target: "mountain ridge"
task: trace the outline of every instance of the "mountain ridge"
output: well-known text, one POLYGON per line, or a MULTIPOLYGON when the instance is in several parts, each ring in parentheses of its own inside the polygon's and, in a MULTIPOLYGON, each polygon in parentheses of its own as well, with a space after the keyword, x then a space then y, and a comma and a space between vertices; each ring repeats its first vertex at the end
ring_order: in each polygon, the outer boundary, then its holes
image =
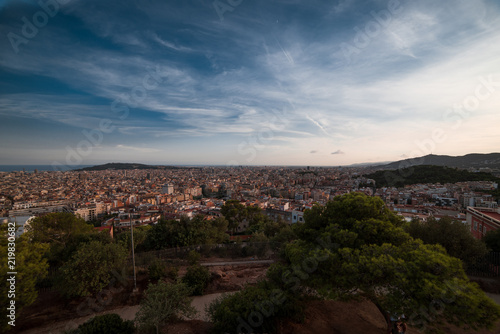
POLYGON ((401 160, 384 165, 379 165, 376 167, 383 169, 398 169, 422 165, 442 166, 460 168, 466 169, 471 168, 500 168, 500 153, 489 153, 485 154, 479 153, 473 153, 462 156, 437 155, 431 154, 421 157, 401 160))

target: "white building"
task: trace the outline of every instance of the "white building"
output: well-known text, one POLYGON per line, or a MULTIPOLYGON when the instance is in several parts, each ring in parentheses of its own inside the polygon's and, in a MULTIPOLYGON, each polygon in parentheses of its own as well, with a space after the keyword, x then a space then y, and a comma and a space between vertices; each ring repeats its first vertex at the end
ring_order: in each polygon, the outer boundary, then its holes
POLYGON ((173 194, 174 192, 174 186, 171 184, 165 184, 162 188, 162 193, 165 194, 173 194))

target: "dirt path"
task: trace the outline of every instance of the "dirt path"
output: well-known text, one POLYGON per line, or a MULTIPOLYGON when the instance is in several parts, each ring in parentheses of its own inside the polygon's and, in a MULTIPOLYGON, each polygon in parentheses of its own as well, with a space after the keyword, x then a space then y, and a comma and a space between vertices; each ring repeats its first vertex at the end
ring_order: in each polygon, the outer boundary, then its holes
MULTIPOLYGON (((57 322, 49 325, 20 332, 20 334, 61 334, 64 330, 73 329, 77 327, 96 315, 101 315, 111 313, 115 313, 121 316, 125 320, 133 320, 139 308, 138 304, 133 306, 128 306, 106 311, 88 316, 60 322, 57 322)), ((193 298, 192 304, 198 312, 192 320, 198 320, 207 321, 208 317, 205 312, 205 306, 209 304, 223 293, 215 293, 202 296, 198 296, 193 298)))

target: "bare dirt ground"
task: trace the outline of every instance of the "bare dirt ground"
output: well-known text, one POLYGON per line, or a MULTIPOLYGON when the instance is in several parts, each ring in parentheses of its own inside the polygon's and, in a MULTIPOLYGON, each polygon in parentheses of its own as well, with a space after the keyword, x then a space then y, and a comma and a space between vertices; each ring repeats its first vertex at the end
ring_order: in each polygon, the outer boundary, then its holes
MULTIPOLYGON (((304 323, 296 323, 289 321, 280 324, 280 334, 367 334, 386 334, 386 324, 384 318, 373 303, 367 301, 357 302, 317 301, 313 301, 308 303, 305 313, 305 319, 304 323)), ((460 329, 454 326, 450 325, 444 327, 445 333, 454 334, 496 334, 500 333, 500 323, 499 321, 492 331, 484 330, 477 331, 460 329)), ((406 334, 422 334, 422 332, 414 328, 408 328, 406 334)))

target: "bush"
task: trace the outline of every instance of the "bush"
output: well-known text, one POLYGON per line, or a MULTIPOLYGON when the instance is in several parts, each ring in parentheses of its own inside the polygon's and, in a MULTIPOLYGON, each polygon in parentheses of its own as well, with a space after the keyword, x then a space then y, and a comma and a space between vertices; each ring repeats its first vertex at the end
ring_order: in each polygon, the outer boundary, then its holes
POLYGON ((297 295, 285 290, 277 288, 268 282, 264 281, 255 286, 248 286, 239 292, 229 295, 222 295, 209 305, 206 310, 211 322, 214 324, 213 333, 270 333, 275 332, 276 328, 275 324, 277 318, 291 318, 296 321, 302 320, 296 316, 301 313, 302 307, 297 295), (250 325, 259 322, 258 326, 250 325))
POLYGON ((487 232, 483 239, 482 239, 490 250, 494 252, 500 252, 500 229, 496 230, 487 232))
POLYGON ((188 255, 188 262, 190 266, 192 266, 196 265, 200 262, 201 256, 201 254, 194 250, 191 250, 188 255))
POLYGON ((154 261, 148 266, 148 273, 149 279, 153 281, 157 281, 162 278, 166 277, 166 269, 165 264, 160 260, 158 259, 154 261))
POLYGON ((80 247, 72 257, 70 261, 66 262, 60 269, 60 289, 63 295, 67 297, 77 297, 88 296, 98 292, 107 286, 113 278, 113 271, 120 272, 126 265, 128 255, 127 250, 118 244, 104 244, 98 241, 93 241, 80 247))
POLYGON ((133 334, 135 330, 133 321, 125 321, 117 314, 104 314, 106 315, 97 316, 91 319, 78 327, 76 333, 83 334, 133 334))
POLYGON ((138 324, 140 333, 145 333, 154 328, 158 334, 163 325, 174 320, 179 316, 190 317, 196 314, 196 309, 191 304, 191 299, 188 297, 191 291, 186 285, 182 283, 171 284, 161 281, 156 284, 149 284, 148 288, 141 303, 135 319, 138 324))
POLYGON ((185 275, 182 280, 186 285, 193 289, 193 295, 202 295, 210 279, 210 274, 207 268, 198 264, 193 266, 188 267, 187 271, 185 275))
POLYGON ((166 277, 174 281, 176 281, 178 277, 178 267, 174 266, 170 266, 172 267, 168 267, 166 271, 166 277))

